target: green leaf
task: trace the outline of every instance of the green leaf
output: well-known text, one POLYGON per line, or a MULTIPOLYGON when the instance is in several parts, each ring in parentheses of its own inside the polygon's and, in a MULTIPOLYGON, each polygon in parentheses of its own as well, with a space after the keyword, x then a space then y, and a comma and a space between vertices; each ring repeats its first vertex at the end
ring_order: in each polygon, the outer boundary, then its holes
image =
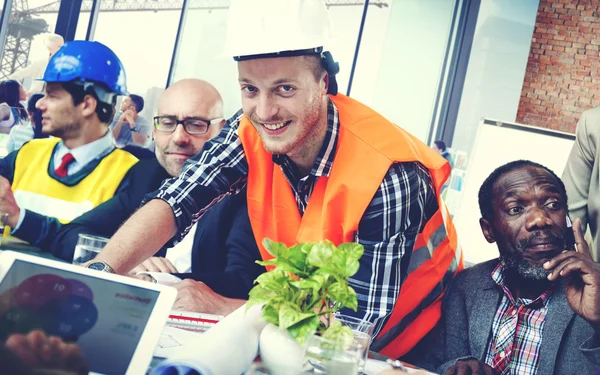
POLYGON ((279 313, 279 327, 282 329, 286 329, 291 326, 301 322, 306 319, 316 316, 314 312, 307 313, 303 313, 298 306, 290 303, 284 303, 280 306, 279 313))
POLYGON ((280 242, 275 242, 267 238, 263 238, 263 245, 265 248, 273 257, 278 258, 284 258, 286 257, 289 250, 286 245, 280 242))
POLYGON ((319 281, 311 277, 312 278, 303 279, 290 282, 291 285, 299 289, 302 289, 315 290, 318 292, 322 285, 319 281))
POLYGON ((276 269, 269 272, 266 272, 258 276, 255 282, 261 286, 266 289, 278 291, 289 281, 289 278, 284 274, 283 270, 276 269))
POLYGON ((314 335, 321 324, 320 319, 316 316, 311 317, 313 318, 306 319, 301 322, 294 325, 288 328, 288 331, 292 337, 294 337, 299 344, 303 346, 307 343, 308 339, 314 335))
POLYGON ((333 251, 332 259, 332 263, 333 267, 339 274, 345 278, 347 278, 355 274, 358 270, 359 266, 359 262, 351 256, 348 252, 338 249, 333 251))
POLYGON ((356 311, 357 307, 357 297, 354 289, 349 286, 345 283, 336 282, 330 285, 328 289, 328 294, 330 298, 336 302, 341 306, 350 308, 356 311))
POLYGON ((302 245, 298 245, 291 247, 288 253, 287 260, 294 266, 302 271, 306 271, 308 265, 306 261, 307 257, 307 253, 302 251, 302 245))
POLYGON ((250 290, 249 295, 249 300, 247 304, 254 305, 259 304, 266 303, 276 296, 275 291, 264 288, 262 285, 257 285, 250 290))
POLYGON ((318 242, 313 245, 308 255, 308 263, 316 267, 323 267, 331 265, 331 261, 332 251, 331 247, 325 242, 318 242))
POLYGON ((343 326, 340 321, 333 321, 330 327, 324 332, 322 336, 326 339, 331 341, 334 343, 339 344, 339 348, 345 348, 349 346, 354 340, 354 334, 351 329, 347 326, 343 326))
POLYGON ((279 324, 279 313, 278 308, 275 307, 270 305, 265 305, 263 308, 262 315, 262 319, 267 322, 271 323, 278 326, 279 324))
POLYGON ((346 242, 348 243, 343 243, 338 246, 338 249, 341 250, 345 251, 351 258, 357 261, 361 258, 364 252, 364 247, 361 245, 357 243, 353 242, 346 242))

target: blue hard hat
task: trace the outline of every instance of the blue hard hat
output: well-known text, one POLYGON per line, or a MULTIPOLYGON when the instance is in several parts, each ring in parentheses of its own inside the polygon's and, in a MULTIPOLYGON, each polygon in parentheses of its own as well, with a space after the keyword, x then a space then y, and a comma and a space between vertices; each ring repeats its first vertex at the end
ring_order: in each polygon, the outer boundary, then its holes
POLYGON ((115 53, 106 46, 98 42, 86 41, 71 41, 64 44, 50 59, 42 79, 41 80, 47 82, 67 82, 74 81, 103 83, 113 93, 120 95, 127 95, 125 70, 121 62, 115 53))

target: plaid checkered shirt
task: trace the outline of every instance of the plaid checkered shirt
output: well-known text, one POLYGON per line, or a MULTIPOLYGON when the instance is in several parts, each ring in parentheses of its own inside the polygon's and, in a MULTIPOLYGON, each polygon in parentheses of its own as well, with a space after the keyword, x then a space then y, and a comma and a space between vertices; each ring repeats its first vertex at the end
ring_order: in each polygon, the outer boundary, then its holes
POLYGON ((530 375, 537 374, 538 370, 539 359, 543 328, 547 314, 548 304, 551 298, 551 290, 547 290, 534 300, 526 299, 515 300, 505 282, 504 267, 499 263, 492 273, 492 278, 503 291, 503 297, 497 310, 492 326, 492 334, 485 358, 485 363, 491 366, 499 375, 530 375))
MULTIPOLYGON (((397 163, 391 166, 360 221, 355 241, 364 246, 365 251, 360 261, 359 271, 349 280, 350 285, 356 290, 358 302, 358 312, 348 311, 343 312, 375 323, 374 338, 389 318, 406 275, 411 254, 418 234, 424 225, 437 209, 437 203, 431 178, 425 167, 418 163, 397 163)), ((238 128, 242 115, 241 111, 229 120, 219 135, 206 143, 201 153, 187 161, 179 177, 165 181, 159 190, 147 196, 145 201, 156 198, 166 201, 173 210, 179 233, 177 239, 181 239, 204 212, 226 195, 238 193, 247 183, 248 166, 242 143, 238 136, 238 128)), ((319 153, 309 175, 303 177, 295 164, 285 155, 274 155, 273 160, 282 170, 294 193, 299 211, 303 214, 317 180, 321 176, 328 176, 335 156, 340 124, 337 109, 330 99, 328 107, 327 132, 319 153)))

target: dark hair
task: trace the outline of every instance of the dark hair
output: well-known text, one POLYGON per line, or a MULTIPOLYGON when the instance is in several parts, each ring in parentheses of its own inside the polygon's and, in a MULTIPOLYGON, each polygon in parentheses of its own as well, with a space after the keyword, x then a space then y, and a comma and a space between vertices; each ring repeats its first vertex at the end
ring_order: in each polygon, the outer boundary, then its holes
POLYGON ((548 172, 555 179, 558 186, 560 195, 564 199, 564 203, 568 204, 566 189, 561 179, 550 169, 540 164, 527 160, 516 160, 503 165, 495 169, 486 179, 481 186, 479 192, 478 196, 480 211, 483 218, 487 220, 492 220, 493 215, 492 200, 492 195, 494 186, 498 179, 503 175, 514 170, 525 167, 532 167, 542 169, 548 172))
POLYGON ((42 111, 36 108, 36 103, 45 95, 39 94, 33 94, 29 99, 27 105, 27 111, 31 114, 30 119, 32 124, 34 128, 34 139, 43 138, 47 138, 50 136, 41 132, 42 126, 42 111))
POLYGON ((444 141, 442 140, 438 140, 434 141, 434 143, 438 149, 442 150, 440 151, 445 151, 447 147, 444 141))
MULTIPOLYGON (((97 102, 96 113, 100 121, 107 124, 111 122, 115 113, 116 95, 111 104, 100 101, 92 86, 85 89, 83 85, 73 82, 61 82, 62 87, 71 95, 73 102, 75 106, 83 102, 83 100, 86 95, 90 95, 95 98, 97 102)), ((94 86, 103 86, 104 91, 111 92, 104 84, 95 82, 94 86)))
POLYGON ((142 111, 144 107, 144 100, 141 96, 133 94, 132 93, 129 97, 136 108, 136 110, 138 113, 142 111))
POLYGON ((22 119, 27 119, 28 117, 26 110, 20 102, 20 92, 21 84, 15 80, 6 80, 1 82, 0 83, 0 103, 5 103, 9 106, 17 109, 18 114, 21 119, 15 119, 16 122, 18 122, 22 119))

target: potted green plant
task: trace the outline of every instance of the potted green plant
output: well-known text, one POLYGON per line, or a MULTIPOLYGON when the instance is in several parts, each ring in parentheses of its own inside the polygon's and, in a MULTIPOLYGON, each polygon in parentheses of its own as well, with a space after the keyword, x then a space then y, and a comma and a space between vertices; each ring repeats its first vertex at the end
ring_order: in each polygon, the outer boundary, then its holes
POLYGON ((314 243, 302 243, 289 248, 282 243, 265 239, 263 243, 266 249, 274 258, 270 260, 256 262, 269 268, 276 267, 269 272, 264 273, 255 280, 256 285, 250 292, 247 307, 263 304, 262 315, 264 320, 269 323, 261 335, 260 344, 261 357, 270 368, 278 367, 278 363, 288 367, 288 370, 281 368, 277 373, 293 373, 303 362, 303 348, 308 339, 316 333, 336 342, 347 342, 353 340, 353 334, 351 330, 332 319, 335 312, 343 308, 357 309, 357 299, 355 291, 348 284, 348 279, 358 271, 360 258, 364 250, 361 244, 353 243, 344 243, 337 246, 327 240, 314 243))

